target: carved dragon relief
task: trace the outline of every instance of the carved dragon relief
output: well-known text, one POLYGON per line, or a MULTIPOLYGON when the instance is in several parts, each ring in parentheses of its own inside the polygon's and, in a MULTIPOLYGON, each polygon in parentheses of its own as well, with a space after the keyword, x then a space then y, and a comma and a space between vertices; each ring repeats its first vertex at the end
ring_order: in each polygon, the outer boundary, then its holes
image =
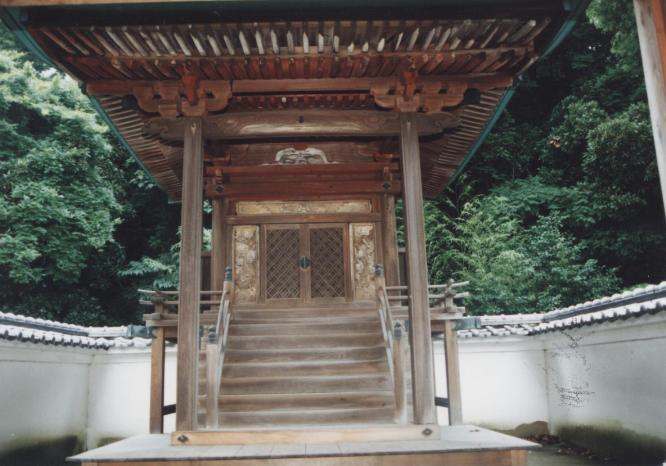
POLYGON ((354 289, 354 294, 355 300, 374 300, 376 295, 376 289, 373 281, 374 271, 374 264, 376 263, 375 236, 374 226, 371 224, 351 224, 352 249, 354 289))
POLYGON ((233 226, 233 253, 234 275, 234 300, 238 303, 251 303, 257 301, 259 285, 259 266, 258 262, 259 252, 259 227, 255 225, 247 226, 233 226))

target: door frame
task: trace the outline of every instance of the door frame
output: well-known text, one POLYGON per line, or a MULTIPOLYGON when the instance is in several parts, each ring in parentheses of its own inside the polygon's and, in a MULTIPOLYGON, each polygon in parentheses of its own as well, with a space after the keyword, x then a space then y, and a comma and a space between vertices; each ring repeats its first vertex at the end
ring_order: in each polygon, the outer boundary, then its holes
MULTIPOLYGON (((347 305, 367 306, 368 301, 355 301, 354 294, 353 256, 350 224, 369 223, 375 226, 375 263, 384 263, 384 229, 385 213, 382 208, 383 204, 381 196, 346 195, 342 196, 291 197, 287 200, 307 202, 325 200, 337 201, 352 200, 369 200, 371 204, 371 211, 367 213, 305 213, 237 214, 236 204, 240 199, 229 199, 225 206, 224 218, 226 255, 233 261, 233 236, 231 232, 234 226, 251 225, 257 226, 259 231, 258 279, 260 283, 258 288, 257 301, 251 302, 235 303, 238 307, 309 306, 320 307, 343 302, 347 305), (344 301, 321 300, 307 301, 303 299, 266 299, 266 241, 265 229, 282 224, 285 227, 304 228, 328 225, 343 226, 345 272, 345 285, 346 295, 344 301)), ((252 201, 260 202, 265 200, 253 197, 252 201)), ((231 266, 235 268, 235 264, 228 262, 231 266)), ((310 283, 306 283, 308 291, 310 283)))

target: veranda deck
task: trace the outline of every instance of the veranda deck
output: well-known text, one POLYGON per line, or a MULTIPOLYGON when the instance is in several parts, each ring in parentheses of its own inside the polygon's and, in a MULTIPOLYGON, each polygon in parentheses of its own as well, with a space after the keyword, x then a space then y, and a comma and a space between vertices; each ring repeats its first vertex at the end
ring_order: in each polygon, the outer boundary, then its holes
POLYGON ((527 450, 537 448, 537 444, 471 425, 441 426, 438 438, 415 440, 360 442, 298 443, 259 444, 202 446, 172 446, 169 434, 142 435, 133 437, 71 457, 68 461, 81 463, 86 466, 106 465, 141 466, 174 465, 185 466, 301 466, 341 466, 345 465, 364 466, 371 465, 391 466, 395 465, 444 466, 525 466, 527 462, 527 450))

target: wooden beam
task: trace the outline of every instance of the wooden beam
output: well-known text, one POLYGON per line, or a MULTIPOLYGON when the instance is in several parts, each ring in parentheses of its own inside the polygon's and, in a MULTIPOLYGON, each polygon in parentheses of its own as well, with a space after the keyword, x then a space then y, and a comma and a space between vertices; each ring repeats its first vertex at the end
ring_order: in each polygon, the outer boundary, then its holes
POLYGON ((151 344, 151 367, 149 432, 155 434, 163 433, 163 418, 162 411, 164 403, 164 382, 165 360, 165 328, 155 328, 153 331, 154 337, 151 344))
POLYGON ((223 197, 236 197, 248 199, 269 199, 275 195, 275 198, 306 196, 354 194, 385 193, 399 194, 402 184, 398 181, 360 181, 314 181, 269 183, 245 183, 217 185, 210 183, 206 186, 206 197, 213 199, 223 197))
POLYGON ((403 112, 400 116, 401 130, 400 140, 401 148, 401 162, 403 178, 403 197, 405 232, 407 270, 409 283, 408 294, 410 326, 410 340, 412 351, 412 374, 414 421, 418 424, 429 424, 436 423, 436 417, 431 335, 429 309, 427 259, 425 242, 423 202, 419 143, 416 128, 416 114, 403 112))
POLYGON ((399 165, 396 163, 388 163, 369 162, 365 163, 344 163, 322 164, 296 164, 278 165, 274 164, 266 165, 240 165, 218 166, 215 165, 206 167, 206 175, 213 176, 227 175, 240 176, 268 176, 273 177, 285 175, 290 175, 301 176, 310 174, 315 175, 341 174, 378 173, 386 171, 393 173, 399 172, 399 165))
POLYGON ((426 435, 422 426, 408 425, 387 425, 367 426, 361 427, 340 427, 312 426, 308 429, 291 429, 287 426, 277 429, 258 429, 248 428, 228 429, 216 431, 200 431, 186 432, 176 431, 171 434, 171 444, 192 446, 201 445, 243 445, 290 444, 315 444, 345 442, 364 442, 417 440, 436 439, 440 436, 440 425, 429 425, 430 433, 426 435))
POLYGON ((388 194, 384 194, 382 201, 382 219, 383 259, 385 272, 386 282, 388 286, 395 286, 399 285, 399 259, 397 237, 397 226, 395 212, 395 196, 388 194))
POLYGON ((212 201, 212 236, 211 240, 212 244, 211 253, 211 290, 220 291, 223 287, 225 267, 227 266, 226 260, 225 227, 226 208, 227 202, 222 199, 216 199, 212 201))
MULTIPOLYGON (((378 137, 397 136, 400 132, 399 113, 388 111, 362 110, 277 110, 256 112, 228 112, 220 115, 210 116, 204 120, 204 138, 210 140, 270 139, 290 137, 378 137)), ((414 117, 417 131, 422 136, 436 135, 446 130, 459 127, 461 119, 449 111, 429 114, 419 114, 414 117)), ((156 117, 147 121, 144 128, 146 134, 158 136, 163 139, 171 141, 182 140, 184 120, 180 118, 166 118, 156 117)))
MULTIPOLYGON (((397 78, 322 78, 320 79, 274 79, 240 80, 234 81, 232 85, 232 93, 239 94, 301 92, 315 92, 319 91, 328 93, 337 92, 366 92, 375 86, 383 84, 394 85, 397 78)), ((496 87, 511 87, 513 80, 512 76, 507 74, 487 74, 483 75, 419 76, 417 87, 423 84, 436 83, 456 84, 465 83, 472 87, 482 87, 487 90, 489 86, 496 87)))
POLYGON ((263 224, 291 224, 314 223, 361 223, 376 222, 380 221, 380 214, 376 213, 346 213, 332 214, 319 214, 257 215, 249 215, 231 216, 227 217, 227 224, 232 225, 263 224))
POLYGON ((195 430, 197 426, 198 358, 198 344, 201 276, 203 194, 203 135, 201 118, 187 119, 184 131, 183 184, 181 210, 181 243, 179 281, 179 291, 177 374, 177 401, 176 424, 178 430, 195 430))
POLYGON ((448 412, 450 425, 460 425, 463 423, 462 410, 462 401, 460 377, 458 345, 457 333, 455 329, 455 320, 445 320, 444 325, 445 366, 447 381, 447 396, 449 403, 448 412))
MULTIPOLYGON (((318 92, 328 94, 343 92, 368 92, 375 86, 395 86, 396 77, 382 78, 325 78, 303 79, 256 79, 225 81, 231 84, 232 95, 273 94, 304 92, 309 93, 318 92)), ((450 84, 466 84, 472 88, 480 88, 484 90, 511 87, 514 78, 509 74, 487 73, 485 74, 473 74, 438 76, 418 76, 417 89, 424 85, 439 83, 450 84)), ((144 87, 167 84, 182 86, 181 80, 92 80, 87 83, 86 88, 87 93, 93 95, 131 95, 137 87, 144 87)), ((450 53, 469 53, 474 51, 462 50, 450 53)), ((202 80, 201 83, 216 82, 215 80, 202 80)), ((77 60, 94 60, 86 57, 81 57, 77 60)), ((174 57, 168 56, 163 59, 172 61, 174 57)), ((199 57, 187 57, 195 60, 199 57)))
POLYGON ((656 155, 664 208, 666 211, 666 10, 663 0, 634 0, 634 6, 647 93, 656 152, 656 155))

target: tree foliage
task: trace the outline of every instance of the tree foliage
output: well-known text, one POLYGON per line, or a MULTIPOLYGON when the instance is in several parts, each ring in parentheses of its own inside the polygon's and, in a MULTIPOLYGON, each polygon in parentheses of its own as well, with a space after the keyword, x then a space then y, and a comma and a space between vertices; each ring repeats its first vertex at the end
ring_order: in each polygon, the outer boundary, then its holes
MULTIPOLYGON (((665 228, 631 0, 593 0, 585 18, 555 52, 522 75, 512 102, 463 175, 439 198, 425 204, 428 261, 431 281, 440 282, 451 277, 470 281, 469 310, 475 313, 531 312, 569 305, 641 283, 666 280, 666 247, 665 228)), ((114 139, 74 83, 44 64, 34 64, 18 48, 6 30, 0 26, 0 310, 87 324, 141 322, 136 290, 140 286, 172 288, 177 285, 179 212, 114 139)))
POLYGON ((484 313, 540 311, 584 301, 641 283, 653 283, 666 279, 666 238, 651 129, 647 107, 631 0, 593 0, 587 17, 553 55, 541 61, 524 76, 511 103, 462 178, 426 210, 428 233, 430 277, 436 282, 449 277, 470 281, 472 295, 467 304, 471 312, 484 313))
POLYGON ((137 321, 140 314, 137 304, 134 280, 120 274, 132 257, 139 257, 152 249, 161 250, 175 241, 175 230, 167 218, 163 193, 159 193, 117 145, 73 81, 44 66, 36 67, 15 46, 11 49, 11 36, 2 28, 0 61, 0 310, 81 323, 107 323, 137 321), (147 219, 151 224, 140 224, 147 219))

